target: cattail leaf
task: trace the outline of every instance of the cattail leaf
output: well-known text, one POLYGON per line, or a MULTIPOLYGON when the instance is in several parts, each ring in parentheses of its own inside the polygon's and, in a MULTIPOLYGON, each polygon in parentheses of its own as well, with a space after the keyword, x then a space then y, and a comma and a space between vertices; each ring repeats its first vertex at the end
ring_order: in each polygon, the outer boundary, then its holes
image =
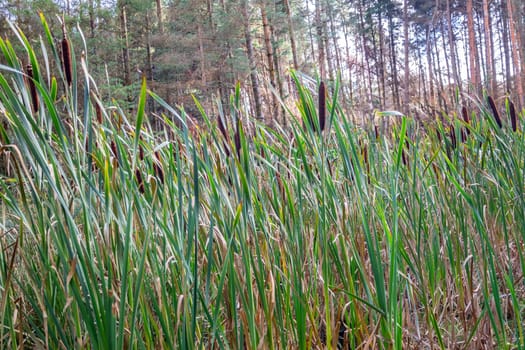
MULTIPOLYGON (((187 129, 188 125, 185 118, 182 117, 180 113, 171 106, 165 102, 162 98, 155 93, 149 90, 148 91, 148 95, 156 102, 162 107, 164 108, 174 116, 179 124, 180 125, 182 125, 183 129, 187 129)), ((191 123, 194 123, 192 122, 191 118, 187 120, 191 123)), ((145 81, 143 81, 143 86, 145 83, 145 81)))
POLYGON ((48 90, 39 83, 35 83, 35 86, 38 90, 39 94, 46 109, 47 114, 51 119, 52 124, 54 128, 54 132, 56 132, 59 140, 63 147, 66 147, 67 135, 65 132, 65 126, 59 113, 55 105, 55 100, 50 95, 48 90))
POLYGON ((0 37, 0 49, 2 52, 4 56, 4 58, 8 66, 4 66, 10 69, 12 69, 16 72, 20 71, 21 69, 19 61, 17 56, 9 40, 8 39, 4 39, 0 37))
POLYGON ((390 111, 377 111, 376 114, 377 116, 382 117, 403 117, 406 115, 398 111, 392 110, 388 110, 390 111))
MULTIPOLYGON (((144 74, 142 77, 142 82, 137 111, 135 127, 134 151, 135 155, 136 154, 141 133, 141 130, 145 115, 145 109, 147 97, 147 82, 144 74)), ((134 160, 136 159, 136 155, 135 157, 134 160)))
POLYGON ((39 15, 42 26, 47 40, 47 44, 51 47, 54 53, 56 58, 58 58, 58 56, 55 44, 55 40, 43 13, 44 12, 39 12, 39 15))
POLYGON ((9 20, 8 23, 19 40, 24 47, 29 57, 29 62, 32 68, 33 72, 33 77, 36 82, 40 82, 40 71, 37 57, 31 45, 23 32, 16 27, 9 20))

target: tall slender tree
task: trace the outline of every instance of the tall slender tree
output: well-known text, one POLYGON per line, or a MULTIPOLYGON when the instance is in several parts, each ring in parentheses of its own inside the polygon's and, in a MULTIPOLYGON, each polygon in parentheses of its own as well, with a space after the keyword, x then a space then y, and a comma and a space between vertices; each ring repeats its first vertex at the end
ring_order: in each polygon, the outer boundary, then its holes
POLYGON ((481 86, 480 67, 478 53, 475 27, 474 22, 474 13, 473 0, 466 0, 466 8, 467 22, 469 45, 469 55, 470 77, 472 92, 479 94, 481 86))
POLYGON ((249 4, 248 0, 242 0, 241 5, 242 12, 243 16, 243 20, 244 32, 246 44, 246 50, 249 64, 250 72, 250 76, 252 87, 253 96, 255 111, 255 115, 257 119, 263 120, 261 104, 261 99, 259 87, 259 83, 257 75, 257 67, 254 54, 250 24, 250 13, 249 4))

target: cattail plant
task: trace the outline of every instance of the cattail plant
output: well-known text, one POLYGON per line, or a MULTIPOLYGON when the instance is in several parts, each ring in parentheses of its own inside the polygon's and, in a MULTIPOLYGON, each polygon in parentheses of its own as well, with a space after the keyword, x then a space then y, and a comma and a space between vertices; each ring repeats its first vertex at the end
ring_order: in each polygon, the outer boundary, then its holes
POLYGON ((410 165, 409 161, 410 143, 408 137, 405 137, 404 148, 403 146, 402 153, 402 158, 403 164, 407 167, 411 166, 410 165))
POLYGON ((470 133, 470 130, 468 126, 469 124, 470 126, 470 119, 468 111, 466 107, 464 106, 463 106, 461 111, 463 120, 464 121, 466 125, 462 130, 462 141, 464 142, 466 139, 467 135, 471 134, 470 133))
POLYGON ((440 128, 436 128, 434 129, 436 137, 440 144, 443 142, 442 134, 442 130, 440 128))
POLYGON ((163 182, 164 184, 164 174, 162 166, 161 157, 159 151, 155 151, 154 156, 155 154, 154 165, 154 171, 156 176, 162 184, 163 182))
POLYGON ((139 158, 142 162, 144 159, 144 150, 142 146, 143 145, 139 145, 139 158))
POLYGON ((277 171, 275 175, 277 181, 278 189, 279 187, 279 192, 283 201, 283 203, 286 199, 286 194, 284 186, 282 181, 281 176, 279 171, 277 171))
POLYGON ((502 123, 500 115, 495 103, 494 98, 493 100, 492 96, 488 96, 487 99, 488 102, 493 114, 495 120, 499 127, 500 128, 502 128, 502 123))
POLYGON ((67 34, 64 21, 62 27, 63 36, 61 44, 62 48, 62 59, 64 72, 66 80, 68 86, 71 86, 72 80, 72 64, 71 49, 69 39, 67 38, 67 34))
POLYGON ((361 146, 361 152, 366 170, 367 178, 368 183, 370 183, 370 167, 368 151, 368 145, 364 143, 361 146))
POLYGON ((103 120, 102 111, 102 110, 99 104, 97 103, 95 103, 95 105, 96 119, 99 124, 101 124, 103 120))
POLYGON ((95 111, 96 119, 99 124, 102 124, 103 118, 102 109, 98 101, 96 94, 93 91, 92 93, 93 103, 95 111))
POLYGON ((449 128, 449 134, 452 147, 453 148, 455 149, 457 146, 457 140, 455 131, 455 127, 454 126, 452 122, 449 128))
POLYGON ((512 128, 513 132, 516 132, 518 127, 518 122, 517 115, 514 103, 512 101, 508 100, 509 112, 511 123, 512 128))
POLYGON ((26 70, 27 78, 26 80, 29 88, 31 99, 32 109, 33 113, 37 113, 39 109, 39 101, 34 81, 33 70, 31 65, 30 64, 26 66, 26 70))
POLYGON ((228 145, 230 144, 230 138, 224 123, 220 115, 217 119, 218 121, 218 126, 219 130, 223 136, 224 138, 223 142, 222 142, 224 150, 227 156, 229 157, 231 153, 228 145))
MULTIPOLYGON (((76 118, 75 95, 67 94, 57 99, 47 84, 36 85, 39 99, 54 124, 43 132, 28 129, 27 113, 19 113, 21 103, 31 110, 29 81, 21 81, 18 66, 0 70, 0 140, 16 146, 0 146, 0 153, 8 149, 14 158, 12 179, 0 182, 0 267, 1 299, 0 349, 28 347, 65 348, 160 348, 176 344, 183 348, 287 348, 357 348, 363 343, 375 348, 416 348, 418 343, 430 348, 525 348, 524 300, 520 251, 525 227, 522 162, 525 146, 509 128, 517 129, 520 115, 508 104, 510 124, 495 135, 493 122, 470 125, 474 110, 458 110, 458 119, 435 118, 434 131, 407 134, 409 119, 403 118, 401 132, 383 136, 370 130, 360 130, 344 115, 324 122, 334 132, 306 139, 305 134, 322 132, 321 109, 305 86, 297 84, 301 98, 299 106, 303 124, 291 122, 287 130, 257 124, 245 134, 238 114, 231 120, 222 119, 212 136, 201 138, 197 130, 166 122, 166 133, 156 133, 143 121, 147 92, 144 83, 139 100, 142 110, 136 117, 105 103, 86 89, 95 89, 95 82, 72 81, 71 89, 77 88, 98 103, 84 112, 94 119, 98 104, 104 117, 104 126, 72 133, 65 140, 62 133, 76 118), (480 148, 473 139, 454 151, 451 145, 466 125, 480 140, 489 140, 480 148), (242 164, 224 160, 223 144, 228 146, 232 157, 242 156, 242 164), (260 156, 248 157, 247 135, 258 135, 249 144, 260 156), (81 149, 87 134, 91 143, 88 155, 81 149), (90 156, 98 170, 85 173, 90 156), (156 184, 165 181, 160 196, 156 184)), ((38 56, 24 40, 38 83, 38 56)), ((61 45, 47 32, 49 52, 57 52, 61 45)), ((150 96, 168 110, 169 105, 151 91, 150 96)), ((18 64, 14 57, 1 57, 3 64, 18 64)), ((10 53, 0 37, 0 56, 10 53)), ((53 66, 62 67, 61 56, 57 55, 53 66)), ((336 93, 330 104, 339 111, 336 93)), ((212 125, 203 109, 201 118, 212 125)), ((236 113, 241 103, 235 100, 236 113)))
POLYGON ((139 192, 143 193, 145 192, 144 183, 141 172, 139 168, 138 167, 135 171, 135 176, 137 183, 139 191, 139 192))
POLYGON ((120 164, 120 160, 118 151, 117 146, 114 140, 113 139, 110 143, 110 149, 112 153, 114 161, 114 165, 117 166, 120 164))
POLYGON ((409 166, 409 161, 407 152, 405 148, 402 149, 402 155, 401 153, 403 165, 407 167, 409 166))
POLYGON ((237 120, 237 124, 236 131, 234 137, 235 148, 237 153, 238 158, 240 159, 241 153, 240 155, 241 149, 241 142, 240 133, 242 129, 242 125, 241 120, 239 117, 237 120))
POLYGON ((319 86, 318 97, 318 104, 319 116, 318 114, 319 121, 320 133, 324 131, 326 122, 326 91, 325 84, 322 80, 319 86))

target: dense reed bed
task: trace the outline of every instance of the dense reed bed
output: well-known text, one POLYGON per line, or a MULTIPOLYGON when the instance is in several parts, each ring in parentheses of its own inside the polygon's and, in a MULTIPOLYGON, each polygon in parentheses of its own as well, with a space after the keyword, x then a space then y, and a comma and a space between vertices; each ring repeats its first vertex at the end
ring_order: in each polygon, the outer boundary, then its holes
POLYGON ((380 130, 354 126, 338 107, 337 86, 328 94, 323 83, 319 103, 297 79, 297 113, 289 111, 290 129, 265 128, 248 117, 237 87, 228 116, 211 117, 202 108, 198 127, 183 111, 168 106, 143 83, 135 115, 128 115, 117 106, 102 102, 84 56, 77 60, 65 33, 61 52, 42 17, 44 32, 38 56, 22 32, 12 29, 26 52, 17 55, 8 40, 0 40, 4 65, 0 65, 0 115, 6 122, 1 131, 1 150, 6 166, 0 197, 0 348, 104 349, 241 348, 448 349, 525 348, 524 320, 525 294, 524 267, 525 219, 523 118, 511 103, 495 117, 496 102, 481 103, 471 111, 464 109, 424 126, 407 117, 392 128, 380 130), (153 116, 145 114, 146 99, 152 99, 166 110, 163 132, 153 132, 150 126, 153 116))

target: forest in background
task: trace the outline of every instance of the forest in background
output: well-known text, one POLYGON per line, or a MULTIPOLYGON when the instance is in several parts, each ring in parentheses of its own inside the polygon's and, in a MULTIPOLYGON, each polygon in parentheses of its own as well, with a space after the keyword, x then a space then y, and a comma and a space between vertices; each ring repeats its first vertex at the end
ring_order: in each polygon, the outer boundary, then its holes
MULTIPOLYGON (((118 0, 114 1, 84 0, 51 1, 47 0, 19 1, 0 1, 0 15, 16 23, 33 43, 37 43, 41 34, 39 12, 45 13, 58 42, 61 38, 61 16, 65 20, 71 39, 80 53, 82 44, 79 27, 85 36, 91 74, 100 85, 105 100, 115 99, 123 106, 134 107, 141 75, 147 76, 148 86, 171 105, 184 106, 189 115, 198 116, 192 96, 196 97, 208 111, 216 111, 220 104, 227 113, 230 96, 237 82, 241 82, 249 114, 270 123, 279 119, 286 123, 284 112, 277 96, 290 103, 293 92, 289 71, 293 69, 327 83, 330 88, 340 76, 340 103, 345 110, 364 122, 376 110, 395 109, 418 118, 432 118, 441 111, 449 113, 461 106, 471 104, 471 97, 492 96, 503 106, 502 98, 509 97, 521 108, 524 102, 525 66, 525 2, 518 0, 251 0, 189 0, 166 1, 118 0)), ((162 112, 151 100, 147 107, 150 113, 162 112)), ((6 21, 1 20, 0 33, 9 33, 6 21)))

